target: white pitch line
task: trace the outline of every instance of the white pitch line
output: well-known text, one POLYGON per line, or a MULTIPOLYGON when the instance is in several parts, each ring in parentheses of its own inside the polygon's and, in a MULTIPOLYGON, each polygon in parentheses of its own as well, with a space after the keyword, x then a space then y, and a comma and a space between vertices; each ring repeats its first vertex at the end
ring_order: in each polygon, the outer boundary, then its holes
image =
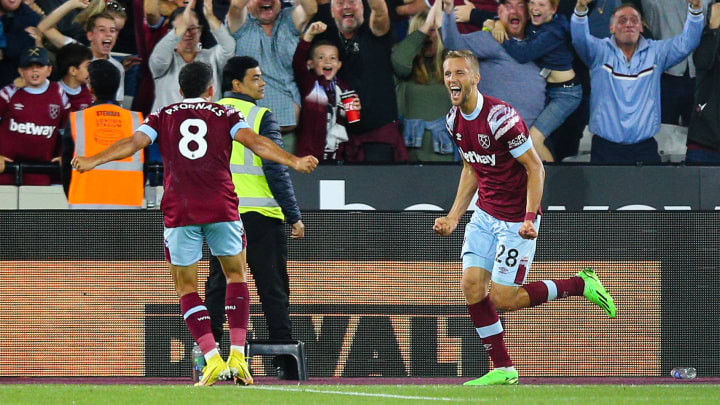
POLYGON ((299 392, 305 392, 327 394, 331 394, 355 396, 377 397, 416 400, 435 400, 453 402, 466 402, 470 400, 465 399, 438 397, 431 397, 411 396, 388 394, 371 393, 355 392, 335 391, 311 389, 301 389, 281 387, 273 386, 275 387, 265 386, 254 386, 249 388, 253 389, 282 391, 299 392))

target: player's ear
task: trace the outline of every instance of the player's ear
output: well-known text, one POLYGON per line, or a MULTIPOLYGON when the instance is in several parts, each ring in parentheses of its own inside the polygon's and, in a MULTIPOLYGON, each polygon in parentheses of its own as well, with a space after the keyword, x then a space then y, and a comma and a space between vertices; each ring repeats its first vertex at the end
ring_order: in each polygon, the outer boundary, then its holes
POLYGON ((209 100, 212 100, 214 96, 214 87, 212 84, 208 87, 207 92, 207 96, 209 100))

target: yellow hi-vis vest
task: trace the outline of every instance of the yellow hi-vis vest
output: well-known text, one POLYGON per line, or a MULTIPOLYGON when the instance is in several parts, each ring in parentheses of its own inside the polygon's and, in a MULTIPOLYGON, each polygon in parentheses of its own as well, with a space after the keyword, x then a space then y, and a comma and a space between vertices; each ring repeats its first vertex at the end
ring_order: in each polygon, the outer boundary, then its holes
MULTIPOLYGON (((83 173, 73 170, 72 172, 68 198, 69 207, 73 209, 134 209, 142 207, 144 192, 143 166, 144 160, 143 151, 140 150, 128 158, 99 165, 94 170, 83 173)), ((87 156, 94 155, 104 150, 116 141, 132 136, 134 131, 144 121, 141 113, 127 110, 113 104, 100 104, 83 110, 71 113, 70 117, 72 136, 75 143, 75 156, 87 156)))
MULTIPOLYGON (((239 142, 233 142, 230 165, 235 191, 239 199, 239 213, 256 212, 268 217, 284 220, 284 216, 281 208, 275 199, 270 189, 262 168, 262 159, 239 142)), ((253 103, 234 98, 223 98, 217 103, 231 106, 243 114, 247 122, 255 132, 259 134, 262 118, 269 109, 257 106, 253 103)))

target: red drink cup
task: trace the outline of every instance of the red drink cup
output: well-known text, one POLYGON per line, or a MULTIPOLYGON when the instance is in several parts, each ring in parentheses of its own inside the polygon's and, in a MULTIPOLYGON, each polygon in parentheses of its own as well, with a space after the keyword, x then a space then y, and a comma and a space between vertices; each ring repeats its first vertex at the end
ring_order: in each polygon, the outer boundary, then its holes
POLYGON ((357 97, 357 96, 355 91, 350 90, 345 92, 341 93, 340 97, 345 109, 346 113, 347 123, 354 123, 360 121, 360 111, 353 109, 353 103, 357 97))

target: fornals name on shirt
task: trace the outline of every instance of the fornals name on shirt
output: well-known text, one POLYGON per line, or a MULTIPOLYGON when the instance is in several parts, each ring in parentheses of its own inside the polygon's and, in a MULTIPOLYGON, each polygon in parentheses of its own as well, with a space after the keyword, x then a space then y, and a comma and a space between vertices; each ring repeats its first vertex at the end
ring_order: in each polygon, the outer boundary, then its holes
POLYGON ((473 151, 465 152, 460 149, 460 151, 467 162, 472 163, 479 163, 492 166, 494 167, 496 164, 496 154, 486 155, 481 155, 473 151))
POLYGON ((220 117, 224 114, 225 110, 217 105, 214 105, 210 103, 179 103, 181 104, 176 104, 171 108, 166 109, 165 112, 166 114, 171 115, 175 112, 182 110, 207 110, 213 112, 216 116, 220 117))
POLYGON ((31 122, 27 123, 18 123, 11 117, 10 123, 9 130, 13 132, 37 136, 43 136, 49 139, 53 134, 56 127, 49 125, 45 126, 41 125, 37 125, 31 122))

